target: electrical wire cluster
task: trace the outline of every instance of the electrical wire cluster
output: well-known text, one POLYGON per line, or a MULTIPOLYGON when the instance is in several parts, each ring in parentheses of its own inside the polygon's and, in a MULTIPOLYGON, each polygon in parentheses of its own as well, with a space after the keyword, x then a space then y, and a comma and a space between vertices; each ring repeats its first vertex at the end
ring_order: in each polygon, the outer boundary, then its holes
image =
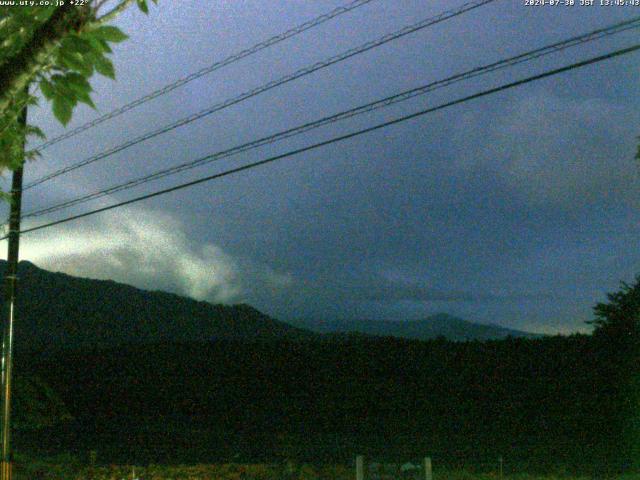
MULTIPOLYGON (((39 217, 145 184, 159 179, 240 154, 338 122, 397 104, 451 85, 514 66, 609 36, 640 27, 640 16, 481 66, 331 115, 186 162, 43 208, 27 212, 22 218, 39 217)), ((158 129, 147 133, 86 159, 55 171, 32 182, 23 188, 27 190, 60 176, 111 156, 132 146, 163 134, 282 85, 380 46, 397 39, 476 9, 498 0, 478 0, 468 2, 457 8, 448 10, 318 62, 219 103, 158 129)), ((637 51, 640 45, 628 47, 485 90, 390 120, 264 159, 110 205, 21 230, 21 234, 38 230, 130 204, 220 178, 358 136, 456 105, 578 68, 637 51)), ((49 141, 37 148, 41 150, 124 113, 140 105, 169 92, 193 80, 324 23, 331 19, 369 3, 374 0, 356 0, 204 68, 188 75, 168 85, 49 141)))

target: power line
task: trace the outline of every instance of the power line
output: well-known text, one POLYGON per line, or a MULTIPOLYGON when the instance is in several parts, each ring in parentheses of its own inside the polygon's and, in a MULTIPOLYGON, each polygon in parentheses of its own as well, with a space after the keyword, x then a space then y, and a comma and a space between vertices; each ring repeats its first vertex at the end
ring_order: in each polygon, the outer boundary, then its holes
POLYGON ((346 5, 338 7, 331 11, 308 21, 234 54, 175 81, 106 114, 49 140, 40 145, 35 149, 41 151, 61 141, 76 135, 139 106, 151 100, 168 93, 192 81, 238 61, 276 44, 300 34, 345 13, 349 12, 369 3, 375 0, 355 0, 346 5))
POLYGON ((445 78, 380 100, 363 105, 286 130, 225 150, 209 155, 203 159, 199 159, 168 168, 73 199, 44 208, 26 213, 23 218, 35 217, 54 212, 125 190, 171 175, 219 160, 310 131, 319 127, 389 106, 468 79, 523 63, 582 44, 632 29, 640 27, 640 16, 602 28, 524 53, 445 78))
MULTIPOLYGON (((407 115, 366 128, 281 154, 205 177, 137 197, 111 205, 61 219, 19 231, 22 234, 32 232, 131 204, 182 189, 227 176, 236 173, 247 170, 322 147, 349 139, 437 111, 441 110, 473 100, 568 71, 634 52, 640 49, 640 43, 636 45, 585 60, 493 88, 414 113, 407 115)), ((4 236, 0 240, 8 238, 4 236)))
POLYGON ((459 8, 445 11, 435 16, 424 19, 419 22, 373 40, 322 61, 300 69, 293 73, 267 83, 229 99, 156 130, 145 134, 77 163, 60 169, 42 177, 28 184, 23 188, 26 190, 52 179, 110 156, 142 142, 168 132, 253 97, 272 89, 330 66, 420 30, 458 16, 479 7, 498 0, 476 0, 464 4, 459 8))

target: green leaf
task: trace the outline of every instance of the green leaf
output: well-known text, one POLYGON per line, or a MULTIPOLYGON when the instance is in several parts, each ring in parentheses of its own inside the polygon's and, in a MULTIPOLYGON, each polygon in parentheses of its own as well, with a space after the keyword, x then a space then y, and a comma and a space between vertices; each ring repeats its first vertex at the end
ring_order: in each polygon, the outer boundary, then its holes
POLYGON ((41 153, 37 150, 29 150, 24 153, 24 157, 26 161, 27 160, 31 161, 41 157, 41 153))
POLYGON ((118 28, 113 26, 103 26, 91 31, 91 35, 99 39, 114 43, 118 43, 125 40, 129 37, 118 28))
POLYGON ((92 53, 96 54, 105 53, 112 53, 112 50, 106 41, 92 36, 87 36, 87 40, 92 46, 92 53))
POLYGON ((62 48, 67 50, 76 52, 84 54, 92 50, 93 48, 90 42, 84 39, 77 35, 71 35, 64 39, 61 44, 62 48))
POLYGON ((39 127, 32 125, 27 125, 25 131, 26 135, 36 136, 37 137, 41 139, 45 139, 46 137, 44 133, 39 127))
POLYGON ((86 77, 93 75, 93 65, 89 57, 81 54, 77 52, 61 49, 58 57, 61 64, 68 69, 76 71, 86 77))
POLYGON ((83 93, 77 93, 76 97, 77 97, 78 101, 87 105, 94 109, 98 109, 97 108, 93 102, 89 94, 85 92, 81 92, 83 93))
POLYGON ((72 96, 78 101, 86 104, 95 109, 96 108, 89 94, 92 90, 90 83, 82 75, 75 73, 69 73, 63 78, 66 80, 65 85, 72 96))
POLYGON ((73 105, 64 97, 60 96, 56 96, 53 100, 53 107, 52 109, 55 116, 62 124, 66 126, 70 120, 72 115, 73 105))
POLYGON ((61 96, 65 98, 70 102, 74 102, 75 95, 74 92, 66 80, 66 76, 56 74, 51 77, 52 82, 55 94, 55 96, 61 96))
POLYGON ((85 92, 87 93, 92 91, 92 87, 88 81, 83 75, 76 73, 72 72, 67 74, 63 77, 65 81, 69 88, 75 92, 85 92))
POLYGON ((149 13, 148 6, 146 2, 146 0, 137 0, 137 4, 139 8, 144 14, 148 14, 149 13))
POLYGON ((103 75, 112 79, 115 79, 115 70, 112 62, 107 58, 103 56, 97 56, 95 60, 95 67, 98 72, 103 75))
POLYGON ((108 53, 112 53, 113 51, 106 40, 101 39, 97 39, 97 40, 101 45, 104 52, 108 53))
POLYGON ((42 79, 39 85, 42 92, 46 99, 51 100, 54 96, 55 95, 53 85, 46 79, 42 79))

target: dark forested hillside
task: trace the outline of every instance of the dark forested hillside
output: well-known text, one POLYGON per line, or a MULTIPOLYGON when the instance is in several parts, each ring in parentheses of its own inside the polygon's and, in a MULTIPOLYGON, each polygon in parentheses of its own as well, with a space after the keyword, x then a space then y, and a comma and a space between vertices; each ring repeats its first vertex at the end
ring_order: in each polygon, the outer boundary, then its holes
MULTIPOLYGON (((35 348, 58 346, 75 347, 114 346, 120 344, 171 341, 208 341, 214 338, 304 338, 314 335, 271 318, 248 305, 215 305, 164 292, 142 290, 116 282, 79 278, 64 274, 45 271, 28 262, 21 262, 19 266, 20 278, 16 327, 16 343, 35 348)), ((0 276, 4 273, 6 262, 0 260, 0 276)))

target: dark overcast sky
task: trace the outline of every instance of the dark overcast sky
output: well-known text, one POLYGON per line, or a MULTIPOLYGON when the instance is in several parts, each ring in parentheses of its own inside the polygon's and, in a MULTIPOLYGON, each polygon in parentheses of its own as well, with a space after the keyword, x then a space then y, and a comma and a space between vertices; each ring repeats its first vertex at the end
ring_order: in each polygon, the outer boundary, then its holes
MULTIPOLYGON (((31 234, 23 237, 22 256, 45 268, 96 278, 110 278, 146 288, 163 289, 213 301, 246 302, 276 317, 414 319, 443 311, 477 321, 548 333, 584 330, 594 304, 640 272, 638 163, 633 159, 640 129, 639 54, 632 54, 477 100, 259 168, 131 206, 31 234)), ((25 212, 293 126, 640 14, 640 7, 526 7, 523 0, 500 0, 313 74, 28 191, 24 199, 25 212)), ((132 38, 115 49, 116 83, 100 77, 93 80, 98 111, 79 107, 69 129, 166 84, 346 2, 337 0, 160 1, 148 17, 133 8, 116 22, 132 38)), ((203 77, 122 116, 45 150, 42 159, 26 166, 27 181, 364 42, 459 5, 462 1, 376 0, 369 4, 222 70, 203 77)), ((205 166, 51 216, 59 218, 272 155, 636 42, 640 38, 636 30, 460 84, 213 165, 205 166)), ((29 117, 52 137, 64 131, 45 106, 31 111, 29 117)))

